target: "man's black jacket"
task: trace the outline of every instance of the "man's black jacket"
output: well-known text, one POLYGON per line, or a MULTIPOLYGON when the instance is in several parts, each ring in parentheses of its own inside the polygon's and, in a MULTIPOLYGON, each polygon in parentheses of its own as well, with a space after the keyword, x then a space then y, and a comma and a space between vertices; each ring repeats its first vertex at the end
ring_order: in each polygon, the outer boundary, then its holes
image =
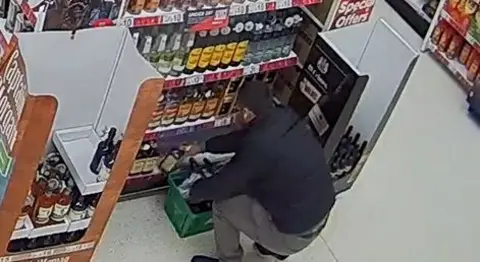
POLYGON ((218 174, 208 179, 197 182, 191 189, 191 198, 195 200, 209 200, 218 201, 227 199, 241 194, 245 194, 257 200, 271 215, 273 220, 279 231, 288 234, 299 234, 304 233, 318 225, 330 210, 334 203, 335 197, 333 186, 328 167, 324 158, 323 149, 303 121, 297 122, 298 116, 288 108, 274 108, 266 115, 260 119, 256 119, 255 123, 249 128, 213 138, 206 142, 206 151, 213 153, 226 153, 235 152, 236 154, 230 163, 225 166, 218 174))

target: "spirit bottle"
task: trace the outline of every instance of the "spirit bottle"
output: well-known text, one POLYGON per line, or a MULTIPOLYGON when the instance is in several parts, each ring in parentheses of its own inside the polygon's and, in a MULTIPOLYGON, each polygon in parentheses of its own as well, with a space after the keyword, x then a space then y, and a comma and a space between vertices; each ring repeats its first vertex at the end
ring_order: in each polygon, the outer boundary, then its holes
POLYGON ((59 187, 60 183, 57 179, 50 179, 45 193, 37 198, 35 207, 33 220, 36 225, 44 225, 48 223, 55 204, 55 196, 53 192, 59 187))
POLYGON ((130 0, 128 4, 127 11, 132 14, 140 14, 140 12, 144 9, 145 5, 145 0, 130 0))
POLYGON ((194 89, 190 87, 191 88, 186 87, 188 88, 183 89, 183 93, 184 93, 182 101, 179 106, 178 112, 176 117, 174 123, 179 125, 185 123, 188 119, 192 109, 193 103, 194 89))
POLYGON ((219 67, 222 68, 226 68, 230 65, 238 43, 239 38, 239 34, 243 32, 245 26, 243 22, 240 18, 232 17, 230 22, 230 26, 228 28, 221 31, 222 34, 225 34, 224 39, 226 46, 221 59, 219 67))
POLYGON ((166 96, 166 101, 164 113, 162 117, 161 124, 161 126, 167 126, 172 125, 174 121, 178 111, 179 105, 179 101, 178 94, 174 92, 168 92, 166 96))
POLYGON ((157 148, 155 140, 150 142, 147 142, 144 146, 145 156, 144 160, 145 162, 144 166, 142 170, 142 174, 148 174, 152 173, 157 163, 156 162, 158 153, 156 152, 157 148))
MULTIPOLYGON (((68 213, 72 200, 71 194, 72 192, 72 188, 67 186, 68 187, 65 187, 54 205, 54 208, 51 217, 52 220, 56 222, 63 222, 63 221, 65 217, 68 213)), ((71 186, 73 185, 68 185, 71 186)))
POLYGON ((69 213, 69 217, 71 221, 78 221, 84 219, 86 216, 86 212, 87 206, 85 203, 85 199, 83 196, 79 196, 77 200, 72 205, 69 213))
POLYGON ((109 129, 107 137, 100 141, 97 145, 96 151, 95 151, 92 159, 90 163, 90 171, 93 173, 98 175, 101 167, 102 161, 103 158, 112 150, 114 145, 113 142, 116 135, 116 128, 111 128, 109 129))
POLYGON ((160 166, 161 171, 165 174, 167 174, 174 170, 174 169, 177 165, 179 161, 182 157, 184 154, 184 152, 182 150, 178 149, 173 149, 166 155, 160 166))
POLYGON ((198 120, 201 116, 204 110, 206 102, 206 97, 205 99, 204 93, 202 89, 202 85, 198 85, 191 88, 195 90, 193 97, 194 102, 193 102, 191 111, 188 117, 188 121, 194 121, 198 120))
POLYGON ((188 32, 183 35, 182 42, 180 47, 176 52, 172 62, 172 70, 169 75, 175 76, 179 76, 185 69, 185 67, 187 60, 188 53, 190 49, 193 45, 194 44, 195 34, 193 33, 188 32))
POLYGON ((220 34, 212 41, 216 44, 215 45, 210 63, 208 66, 208 70, 214 71, 220 66, 221 60, 224 54, 226 47, 228 37, 231 32, 231 29, 228 25, 220 30, 220 34))
POLYGON ((215 86, 215 84, 210 84, 206 92, 205 91, 206 104, 203 112, 200 118, 207 119, 215 115, 216 112, 220 101, 220 97, 222 96, 224 90, 221 89, 222 85, 226 85, 224 81, 220 81, 219 83, 218 81, 218 86, 215 86))
POLYGON ((192 74, 195 70, 197 66, 201 56, 203 48, 207 43, 207 39, 208 32, 206 31, 200 31, 196 37, 196 39, 192 48, 190 51, 185 67, 184 73, 187 74, 192 74))
POLYGON ((152 130, 156 128, 160 125, 161 119, 162 118, 165 106, 165 99, 166 91, 163 91, 159 98, 157 102, 157 107, 155 111, 153 112, 152 117, 148 125, 148 129, 152 130))
POLYGON ((144 10, 152 13, 156 11, 159 5, 160 1, 161 0, 146 0, 145 3, 144 10))
POLYGON ((206 40, 207 42, 203 49, 197 66, 196 71, 201 73, 205 72, 210 63, 216 44, 215 40, 216 41, 218 41, 218 37, 220 33, 219 29, 214 29, 209 32, 209 36, 206 40))
POLYGON ((95 196, 88 206, 87 211, 87 217, 91 218, 93 217, 98 203, 101 196, 101 194, 99 194, 95 196))
POLYGON ((164 50, 160 53, 157 68, 158 71, 165 76, 169 75, 169 74, 172 69, 172 65, 173 59, 175 55, 176 50, 178 50, 180 46, 181 38, 181 33, 174 33, 175 29, 174 25, 170 25, 167 30, 167 33, 169 36, 164 50))
POLYGON ((140 174, 141 174, 145 164, 145 159, 148 153, 147 153, 150 147, 149 147, 148 143, 144 142, 141 146, 137 154, 131 170, 130 171, 130 176, 134 176, 140 174))
POLYGON ((15 227, 15 231, 16 230, 23 228, 25 224, 25 222, 28 216, 32 213, 34 205, 34 198, 31 193, 30 191, 24 202, 24 204, 22 208, 21 213, 18 219, 17 220, 15 227))
POLYGON ((230 66, 236 66, 240 65, 243 61, 247 52, 247 49, 249 44, 249 40, 250 40, 252 36, 251 35, 252 30, 255 28, 253 20, 251 17, 255 17, 257 15, 250 15, 250 16, 244 25, 244 28, 234 28, 235 33, 236 32, 238 39, 238 43, 235 50, 232 59, 230 66))

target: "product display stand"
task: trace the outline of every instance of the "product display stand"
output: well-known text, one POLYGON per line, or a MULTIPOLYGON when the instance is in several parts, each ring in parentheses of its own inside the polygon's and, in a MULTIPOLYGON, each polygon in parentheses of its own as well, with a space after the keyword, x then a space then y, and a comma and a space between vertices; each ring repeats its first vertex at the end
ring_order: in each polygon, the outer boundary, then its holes
POLYGON ((480 31, 479 10, 480 4, 476 1, 472 0, 457 2, 458 1, 442 0, 440 3, 423 44, 422 49, 431 52, 434 58, 443 65, 460 84, 464 91, 468 91, 473 88, 479 77, 480 55, 480 48, 477 46, 480 41, 480 31))
POLYGON ((162 90, 164 81, 160 79, 143 80, 159 75, 152 71, 147 71, 150 67, 136 52, 125 29, 119 28, 106 28, 78 32, 72 40, 70 32, 58 32, 20 35, 19 39, 20 47, 28 69, 29 91, 31 95, 26 101, 21 120, 18 125, 18 132, 13 155, 13 168, 0 211, 0 261, 50 261, 55 258, 61 261, 89 261, 108 221, 144 136, 151 115, 156 106, 156 101, 162 90), (50 222, 44 226, 34 222, 38 218, 30 215, 26 218, 22 228, 13 230, 33 182, 38 179, 39 171, 38 166, 46 151, 52 153, 53 147, 57 149, 69 172, 71 179, 75 185, 76 199, 97 196, 98 200, 89 216, 76 221, 66 215, 61 223, 50 222), (106 127, 116 127, 119 131, 118 138, 122 141, 117 152, 107 180, 102 182, 90 171, 89 166, 98 144, 102 139, 102 130, 106 127), (96 53, 91 59, 82 59, 83 55, 96 53), (64 237, 75 236, 74 240, 64 237))
POLYGON ((424 39, 427 35, 428 30, 432 22, 432 19, 435 13, 438 8, 438 4, 441 0, 385 0, 414 30, 414 31, 424 39))
POLYGON ((359 141, 366 141, 367 145, 360 160, 353 171, 349 175, 342 178, 338 184, 337 191, 343 191, 351 187, 368 155, 374 146, 393 110, 418 59, 418 53, 388 24, 382 18, 375 23, 366 24, 359 28, 347 28, 326 32, 320 34, 345 62, 362 74, 368 75, 369 79, 361 96, 347 125, 353 126, 353 133, 360 133, 359 141))

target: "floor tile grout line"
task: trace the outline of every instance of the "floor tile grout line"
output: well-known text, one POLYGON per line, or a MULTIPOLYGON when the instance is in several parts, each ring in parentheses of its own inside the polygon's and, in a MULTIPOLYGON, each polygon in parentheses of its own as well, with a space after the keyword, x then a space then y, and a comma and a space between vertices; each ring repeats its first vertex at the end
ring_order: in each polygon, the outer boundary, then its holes
POLYGON ((339 260, 334 253, 332 249, 327 242, 323 237, 324 236, 320 236, 321 239, 334 259, 336 261, 334 262, 339 262, 339 260))

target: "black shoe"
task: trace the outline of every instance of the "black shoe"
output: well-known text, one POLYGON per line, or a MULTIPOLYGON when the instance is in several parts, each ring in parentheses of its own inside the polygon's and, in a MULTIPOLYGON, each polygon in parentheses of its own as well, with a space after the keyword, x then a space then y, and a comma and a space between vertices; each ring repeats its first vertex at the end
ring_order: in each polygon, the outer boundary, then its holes
POLYGON ((282 261, 288 258, 290 256, 280 255, 275 253, 269 250, 257 243, 254 243, 254 248, 261 256, 268 257, 268 256, 273 257, 277 259, 282 261))
POLYGON ((199 255, 201 256, 194 256, 191 261, 192 262, 219 262, 219 259, 211 258, 212 257, 203 256, 199 255))

